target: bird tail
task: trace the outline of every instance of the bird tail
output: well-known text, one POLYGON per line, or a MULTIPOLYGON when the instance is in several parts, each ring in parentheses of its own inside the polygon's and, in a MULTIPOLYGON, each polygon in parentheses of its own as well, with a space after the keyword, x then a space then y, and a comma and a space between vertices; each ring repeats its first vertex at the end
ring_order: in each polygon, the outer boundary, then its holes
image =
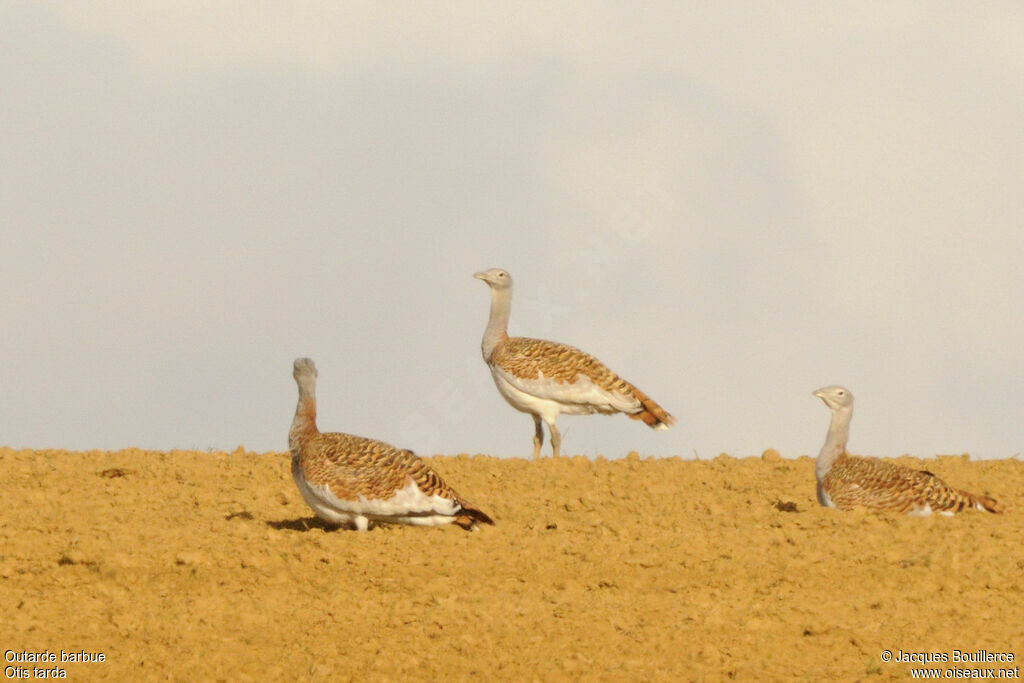
POLYGON ((979 510, 983 510, 991 513, 1000 514, 1004 512, 1004 507, 991 497, 966 493, 967 492, 961 492, 970 502, 972 506, 979 510))
POLYGON ((635 413, 627 414, 630 418, 642 421, 651 428, 661 430, 666 430, 676 422, 675 418, 654 401, 641 391, 633 387, 633 391, 635 396, 641 405, 641 410, 635 413))
POLYGON ((491 525, 495 524, 492 518, 481 510, 471 507, 464 503, 461 503, 461 509, 456 517, 456 523, 465 529, 470 530, 477 526, 478 523, 483 523, 491 525))

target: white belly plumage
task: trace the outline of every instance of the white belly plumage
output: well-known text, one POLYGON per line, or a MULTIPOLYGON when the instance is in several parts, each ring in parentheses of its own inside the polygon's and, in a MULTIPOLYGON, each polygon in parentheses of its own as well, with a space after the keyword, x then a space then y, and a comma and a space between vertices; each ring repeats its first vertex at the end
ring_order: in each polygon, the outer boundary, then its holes
MULTIPOLYGON (((907 514, 910 516, 914 516, 925 517, 929 516, 933 513, 933 509, 929 503, 926 503, 922 506, 918 505, 911 509, 907 514)), ((942 510, 937 513, 943 516, 955 516, 954 512, 950 510, 942 510)))
POLYGON ((641 409, 641 405, 635 398, 606 390, 593 383, 589 377, 581 376, 573 383, 562 383, 542 375, 536 379, 524 379, 512 376, 495 366, 491 366, 492 375, 499 391, 509 404, 520 411, 539 415, 547 421, 554 420, 559 413, 584 415, 596 412, 607 413, 621 412, 634 413, 641 409))

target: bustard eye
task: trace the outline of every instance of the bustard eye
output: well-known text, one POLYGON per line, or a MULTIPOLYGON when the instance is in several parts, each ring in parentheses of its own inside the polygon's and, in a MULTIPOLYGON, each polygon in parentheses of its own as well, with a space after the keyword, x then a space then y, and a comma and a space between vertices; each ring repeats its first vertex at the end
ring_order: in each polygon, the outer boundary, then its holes
POLYGON ((838 397, 839 396, 844 396, 845 394, 845 392, 841 390, 837 392, 838 397))

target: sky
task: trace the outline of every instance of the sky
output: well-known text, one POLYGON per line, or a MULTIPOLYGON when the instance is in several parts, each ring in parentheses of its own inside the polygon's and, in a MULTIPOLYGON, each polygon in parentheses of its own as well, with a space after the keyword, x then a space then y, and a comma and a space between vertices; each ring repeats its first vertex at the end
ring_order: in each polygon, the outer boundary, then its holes
POLYGON ((674 429, 657 432, 623 416, 562 416, 563 453, 595 457, 756 455, 771 447, 788 457, 817 454, 827 429, 829 411, 811 391, 841 383, 857 397, 849 450, 879 456, 970 453, 975 458, 1009 458, 1023 449, 1020 395, 1024 385, 1024 5, 1008 2, 479 3, 183 2, 0 2, 0 439, 13 448, 284 450, 297 396, 291 361, 309 355, 318 365, 319 428, 378 438, 418 452, 531 456, 533 420, 503 402, 479 353, 490 297, 473 272, 502 266, 515 280, 510 333, 570 343, 596 356, 677 416, 674 429))

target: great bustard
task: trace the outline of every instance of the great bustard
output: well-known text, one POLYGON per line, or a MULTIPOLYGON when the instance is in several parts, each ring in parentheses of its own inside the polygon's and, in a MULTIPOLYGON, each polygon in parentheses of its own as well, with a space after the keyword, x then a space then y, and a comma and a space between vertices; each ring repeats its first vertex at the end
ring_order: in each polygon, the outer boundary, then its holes
POLYGON ((312 360, 302 357, 294 362, 293 375, 298 385, 299 399, 289 435, 293 477, 304 500, 320 518, 329 523, 366 531, 370 521, 422 526, 436 526, 454 522, 468 529, 473 528, 477 522, 494 523, 488 515, 467 503, 435 472, 411 451, 398 449, 383 442, 342 433, 322 433, 317 429, 315 390, 317 371, 312 360))
POLYGON ((850 455, 846 450, 853 407, 853 396, 847 389, 837 386, 829 386, 813 392, 831 409, 831 420, 825 443, 817 457, 816 472, 818 500, 823 506, 847 510, 860 506, 870 509, 926 516, 934 511, 949 515, 970 507, 995 513, 1002 512, 1002 507, 992 498, 968 493, 951 487, 929 471, 912 469, 878 459, 850 455))
POLYGON ((559 414, 625 413, 655 429, 664 430, 674 424, 675 419, 644 393, 609 369, 597 359, 574 347, 549 341, 522 337, 509 337, 507 332, 512 292, 512 279, 506 271, 495 268, 473 275, 488 284, 491 291, 490 315, 481 346, 482 353, 500 393, 517 410, 531 414, 535 423, 534 458, 539 457, 543 439, 542 420, 549 427, 554 457, 559 455, 561 438, 555 423, 559 414))

